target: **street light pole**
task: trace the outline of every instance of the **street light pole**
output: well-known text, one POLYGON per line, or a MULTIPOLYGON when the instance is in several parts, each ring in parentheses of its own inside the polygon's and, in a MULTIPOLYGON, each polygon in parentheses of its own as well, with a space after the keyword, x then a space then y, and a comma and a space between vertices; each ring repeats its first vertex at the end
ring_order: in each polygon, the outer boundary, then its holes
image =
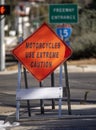
MULTIPOLYGON (((4 16, 0 16, 0 71, 3 71, 5 68, 5 50, 4 37, 4 19, 1 18, 4 16)), ((0 2, 0 6, 1 5, 5 3, 5 0, 1 0, 0 2)))

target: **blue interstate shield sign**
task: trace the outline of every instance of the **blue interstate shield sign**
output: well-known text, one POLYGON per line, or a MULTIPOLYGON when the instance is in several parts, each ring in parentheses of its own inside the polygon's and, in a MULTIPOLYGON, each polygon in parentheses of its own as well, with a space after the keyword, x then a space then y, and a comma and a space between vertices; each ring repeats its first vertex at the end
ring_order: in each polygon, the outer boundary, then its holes
POLYGON ((72 33, 72 28, 70 27, 60 27, 56 29, 56 32, 59 37, 63 40, 64 40, 68 39, 71 35, 72 33))

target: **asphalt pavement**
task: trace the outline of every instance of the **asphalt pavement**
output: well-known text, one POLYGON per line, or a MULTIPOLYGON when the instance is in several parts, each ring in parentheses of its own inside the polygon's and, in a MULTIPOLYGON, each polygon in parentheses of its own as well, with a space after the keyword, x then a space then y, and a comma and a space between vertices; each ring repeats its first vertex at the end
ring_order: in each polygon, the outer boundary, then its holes
MULTIPOLYGON (((3 105, 0 103, 1 104, 0 111, 0 130, 96 130, 96 115, 93 114, 96 113, 96 105, 94 104, 79 104, 81 103, 73 104, 71 105, 72 113, 70 116, 68 113, 68 107, 66 103, 62 105, 62 111, 61 118, 58 114, 58 102, 57 100, 56 106, 57 107, 53 110, 50 105, 45 107, 45 113, 43 116, 40 112, 40 110, 39 106, 32 108, 31 109, 31 117, 28 116, 28 113, 27 108, 22 108, 20 111, 20 120, 17 121, 16 118, 16 107, 11 107, 12 105, 11 103, 9 106, 3 105)), ((84 65, 78 66, 72 65, 68 65, 68 71, 69 73, 74 72, 78 72, 83 73, 92 72, 96 73, 96 65, 84 65)), ((9 75, 13 73, 17 73, 17 69, 13 70, 8 70, 6 69, 5 71, 1 71, 0 74, 0 76, 5 75, 9 75)), ((57 73, 59 72, 59 69, 58 69, 54 72, 57 73)), ((6 89, 5 92, 6 93, 7 93, 6 89)), ((14 93, 15 95, 14 91, 12 94, 14 93)))

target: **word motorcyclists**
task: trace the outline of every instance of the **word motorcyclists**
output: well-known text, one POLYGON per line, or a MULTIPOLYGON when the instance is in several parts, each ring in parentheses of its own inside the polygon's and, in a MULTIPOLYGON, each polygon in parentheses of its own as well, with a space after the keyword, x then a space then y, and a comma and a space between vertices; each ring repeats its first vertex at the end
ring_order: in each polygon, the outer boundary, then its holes
POLYGON ((39 49, 48 49, 46 48, 51 49, 56 49, 60 48, 60 42, 50 43, 52 42, 41 42, 43 43, 36 42, 38 43, 32 42, 26 42, 26 49, 30 48, 39 49))

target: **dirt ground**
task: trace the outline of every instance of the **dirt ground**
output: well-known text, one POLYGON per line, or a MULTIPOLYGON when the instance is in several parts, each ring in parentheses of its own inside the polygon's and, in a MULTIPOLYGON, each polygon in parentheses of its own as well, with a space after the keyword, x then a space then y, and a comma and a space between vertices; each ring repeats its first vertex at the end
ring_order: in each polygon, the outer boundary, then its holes
POLYGON ((75 60, 68 60, 67 64, 68 63, 70 65, 95 65, 96 63, 96 59, 95 58, 93 59, 92 57, 91 59, 87 59, 75 60))

